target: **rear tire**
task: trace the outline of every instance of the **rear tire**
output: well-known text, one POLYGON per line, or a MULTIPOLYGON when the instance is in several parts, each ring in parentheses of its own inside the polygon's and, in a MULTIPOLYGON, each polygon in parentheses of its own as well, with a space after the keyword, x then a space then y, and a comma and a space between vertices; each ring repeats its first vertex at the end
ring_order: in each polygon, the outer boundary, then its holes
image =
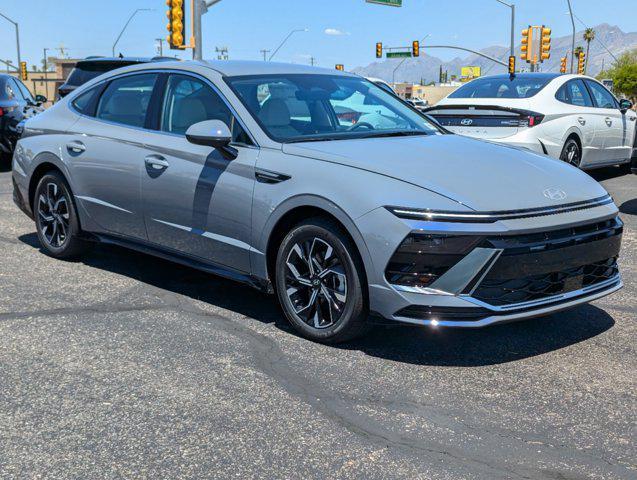
POLYGON ((580 145, 573 137, 567 139, 560 156, 560 159, 578 168, 581 168, 582 151, 580 145))
POLYGON ((40 242, 46 253, 53 257, 61 259, 70 259, 80 255, 86 250, 86 244, 80 237, 80 225, 70 188, 64 178, 59 172, 51 171, 41 178, 36 188, 33 204, 37 234, 40 242))
POLYGON ((287 319, 296 331, 302 336, 315 341, 326 343, 340 343, 360 336, 368 331, 367 285, 362 264, 355 246, 349 238, 336 223, 328 219, 317 217, 302 222, 294 226, 281 242, 275 265, 275 279, 276 291, 280 304, 287 319))

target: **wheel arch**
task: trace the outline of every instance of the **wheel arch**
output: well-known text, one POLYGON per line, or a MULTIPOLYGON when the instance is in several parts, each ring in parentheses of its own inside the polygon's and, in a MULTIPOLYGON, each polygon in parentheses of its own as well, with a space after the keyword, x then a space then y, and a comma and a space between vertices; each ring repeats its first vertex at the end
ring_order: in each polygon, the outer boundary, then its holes
POLYGON ((287 232, 296 224, 304 219, 319 216, 331 219, 337 223, 348 236, 356 248, 363 264, 365 277, 369 280, 373 271, 371 257, 362 235, 351 218, 340 208, 332 202, 324 198, 312 195, 303 195, 289 199, 278 207, 269 218, 262 232, 259 243, 259 249, 262 253, 262 265, 258 266, 256 270, 262 273, 263 278, 271 280, 271 275, 276 257, 277 247, 287 232))
POLYGON ((65 179, 69 185, 71 185, 67 169, 61 159, 52 153, 48 152, 44 152, 35 157, 32 166, 32 171, 29 177, 28 194, 28 201, 32 212, 35 190, 41 178, 49 171, 54 170, 59 172, 65 179))

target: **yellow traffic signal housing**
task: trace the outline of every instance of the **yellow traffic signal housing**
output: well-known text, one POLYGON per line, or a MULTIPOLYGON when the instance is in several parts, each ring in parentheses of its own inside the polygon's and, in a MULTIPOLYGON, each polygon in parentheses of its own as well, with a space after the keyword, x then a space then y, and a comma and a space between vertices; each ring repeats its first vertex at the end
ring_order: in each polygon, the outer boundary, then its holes
POLYGON ((580 52, 578 58, 578 74, 583 75, 585 71, 585 64, 586 56, 584 52, 580 52))
POLYGON ((516 70, 516 57, 514 56, 509 56, 508 65, 508 71, 510 75, 514 75, 516 70))
POLYGON ((27 61, 21 61, 19 67, 20 65, 20 79, 23 81, 27 81, 28 79, 27 61))
POLYGON ((382 44, 383 43, 379 42, 377 43, 376 44, 376 58, 382 58, 383 48, 382 44))
POLYGON ((419 57, 420 44, 418 40, 412 42, 412 56, 415 57, 419 57))
POLYGON ((560 73, 566 73, 567 69, 567 57, 561 57, 560 64, 560 73))
POLYGON ((336 64, 335 67, 335 69, 340 71, 344 71, 344 65, 342 64, 336 64))
POLYGON ((525 61, 530 62, 532 58, 532 44, 533 30, 531 26, 527 27, 529 28, 523 30, 522 33, 521 50, 521 54, 520 58, 525 61))
POLYGON ((541 30, 541 44, 540 51, 541 49, 540 61, 546 60, 550 58, 551 42, 551 29, 542 25, 541 30))
POLYGON ((167 29, 169 33, 167 37, 167 41, 171 49, 181 49, 185 48, 184 42, 185 36, 185 18, 184 11, 185 5, 185 0, 166 0, 166 4, 168 7, 167 14, 168 20, 167 29))

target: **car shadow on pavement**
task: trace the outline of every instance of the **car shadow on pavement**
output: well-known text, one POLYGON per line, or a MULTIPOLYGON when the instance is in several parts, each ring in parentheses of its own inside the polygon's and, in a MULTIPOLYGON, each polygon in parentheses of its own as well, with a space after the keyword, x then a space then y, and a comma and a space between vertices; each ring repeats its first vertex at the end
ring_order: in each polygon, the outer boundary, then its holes
MULTIPOLYGON (((373 357, 417 365, 475 367, 511 362, 561 349, 590 339, 612 328, 615 320, 603 310, 591 305, 584 305, 571 310, 536 319, 473 330, 450 329, 401 325, 376 325, 366 337, 330 348, 361 351, 373 357)), ((161 259, 115 246, 97 245, 78 261, 89 266, 129 277, 152 286, 207 303, 254 319, 263 323, 274 324, 280 329, 294 335, 295 333, 284 319, 275 298, 244 285, 161 259)), ((41 249, 36 233, 19 236, 20 241, 34 248, 41 249)))
POLYGON ((629 215, 637 215, 637 198, 629 200, 628 200, 619 206, 619 209, 621 213, 629 215))
POLYGON ((623 166, 612 166, 606 167, 590 170, 586 172, 597 181, 600 182, 608 180, 626 175, 633 175, 628 168, 622 165, 623 166))

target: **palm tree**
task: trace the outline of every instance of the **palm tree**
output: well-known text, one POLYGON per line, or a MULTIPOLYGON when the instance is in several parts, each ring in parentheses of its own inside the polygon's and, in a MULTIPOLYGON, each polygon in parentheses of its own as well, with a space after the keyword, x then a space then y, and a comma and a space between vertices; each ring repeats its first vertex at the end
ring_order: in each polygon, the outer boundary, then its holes
POLYGON ((574 48, 573 56, 574 56, 573 60, 574 64, 573 62, 574 67, 577 67, 579 59, 580 53, 582 53, 584 50, 582 46, 578 46, 574 48))
MULTIPOLYGON (((586 28, 582 38, 587 42, 586 55, 586 59, 588 60, 589 54, 590 44, 595 38, 595 33, 594 29, 589 27, 590 28, 586 28)), ((585 74, 587 67, 588 61, 587 61, 585 67, 585 74)))

